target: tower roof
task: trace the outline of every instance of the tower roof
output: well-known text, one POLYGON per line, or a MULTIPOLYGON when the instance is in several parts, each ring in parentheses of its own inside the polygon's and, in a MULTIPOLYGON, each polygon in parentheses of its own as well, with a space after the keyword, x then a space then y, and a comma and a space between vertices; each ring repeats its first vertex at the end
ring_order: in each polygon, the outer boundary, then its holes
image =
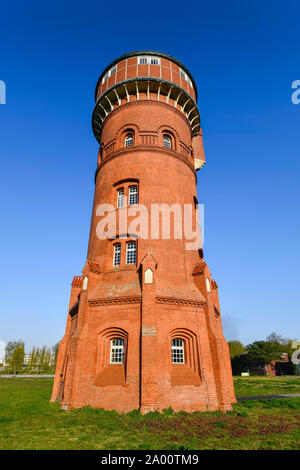
POLYGON ((125 59, 142 55, 150 55, 162 57, 167 59, 175 63, 188 74, 192 81, 195 92, 196 97, 196 101, 198 96, 197 87, 194 79, 187 67, 178 60, 170 55, 161 52, 155 51, 143 50, 139 50, 141 51, 136 51, 125 54, 116 59, 107 66, 101 74, 97 82, 95 90, 95 101, 97 101, 97 91, 103 77, 109 69, 119 62, 125 59))

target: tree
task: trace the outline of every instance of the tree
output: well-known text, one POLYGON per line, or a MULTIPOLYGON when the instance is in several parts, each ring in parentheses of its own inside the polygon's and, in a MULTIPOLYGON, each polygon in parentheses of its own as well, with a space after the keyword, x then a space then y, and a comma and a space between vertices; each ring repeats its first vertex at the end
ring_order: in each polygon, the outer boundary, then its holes
POLYGON ((254 370, 262 368, 268 363, 273 361, 280 360, 283 352, 287 352, 287 346, 277 342, 273 341, 256 341, 246 346, 248 364, 250 370, 254 370))
POLYGON ((54 366, 52 366, 55 371, 56 366, 58 353, 59 345, 60 343, 59 342, 55 344, 52 348, 52 352, 54 356, 53 365, 54 366))
POLYGON ((16 374, 21 371, 23 367, 25 351, 24 350, 24 342, 20 340, 18 341, 13 340, 15 341, 10 341, 7 345, 5 351, 5 362, 7 366, 8 370, 16 374))
POLYGON ((228 342, 230 352, 230 356, 232 360, 235 357, 245 353, 245 349, 243 345, 240 341, 234 340, 228 342))
POLYGON ((38 349, 39 348, 33 347, 30 354, 30 359, 29 363, 28 368, 31 372, 36 372, 38 364, 38 358, 39 354, 38 349))
POLYGON ((285 338, 284 338, 280 335, 278 335, 274 332, 273 332, 266 338, 266 342, 282 344, 282 345, 286 344, 289 340, 285 338))
POLYGON ((43 346, 40 352, 39 369, 39 373, 43 371, 45 367, 46 357, 47 349, 46 351, 46 346, 43 346))
POLYGON ((280 335, 278 335, 274 332, 273 332, 266 338, 266 342, 269 342, 275 345, 276 344, 278 348, 281 352, 282 353, 284 352, 288 354, 290 360, 293 352, 292 344, 293 342, 291 339, 285 338, 280 335))

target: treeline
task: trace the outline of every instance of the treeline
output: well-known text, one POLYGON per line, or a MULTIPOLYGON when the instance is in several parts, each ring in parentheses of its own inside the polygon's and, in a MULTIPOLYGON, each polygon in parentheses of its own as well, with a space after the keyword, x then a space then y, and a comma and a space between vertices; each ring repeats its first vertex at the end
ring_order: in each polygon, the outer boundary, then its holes
POLYGON ((33 347, 29 353, 25 354, 25 345, 23 341, 19 340, 20 341, 10 341, 7 345, 5 351, 5 358, 4 363, 0 363, 0 370, 2 374, 51 374, 55 372, 59 342, 51 348, 44 346, 40 348, 38 347, 33 347))
POLYGON ((265 340, 257 341, 254 342, 245 346, 239 341, 228 341, 229 346, 231 361, 233 375, 239 375, 243 372, 248 372, 254 374, 258 374, 262 375, 266 373, 266 368, 268 364, 272 364, 274 368, 274 372, 278 375, 296 375, 298 372, 298 367, 291 362, 291 357, 293 353, 293 340, 285 338, 272 332, 265 340), (288 360, 284 362, 284 355, 288 355, 288 360))

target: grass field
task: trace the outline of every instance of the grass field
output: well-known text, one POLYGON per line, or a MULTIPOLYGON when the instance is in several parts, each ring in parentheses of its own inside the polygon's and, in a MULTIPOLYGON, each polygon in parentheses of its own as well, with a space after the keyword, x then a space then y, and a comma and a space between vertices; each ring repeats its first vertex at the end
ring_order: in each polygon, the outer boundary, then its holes
POLYGON ((235 388, 236 396, 240 397, 251 396, 271 395, 280 394, 293 394, 300 393, 300 377, 265 377, 267 376, 260 377, 252 376, 250 377, 234 377, 234 384, 235 388))
MULTIPOLYGON (((80 410, 63 411, 59 409, 58 405, 49 403, 52 383, 52 379, 33 378, 0 379, 0 449, 104 449, 108 450, 123 449, 167 449, 171 450, 218 449, 300 449, 300 398, 247 401, 236 404, 233 411, 225 414, 219 412, 187 414, 183 412, 173 414, 170 410, 162 414, 155 412, 142 416, 136 411, 123 415, 98 409, 85 408, 80 410)), ((300 378, 257 378, 235 378, 237 396, 285 393, 299 393, 300 378)))

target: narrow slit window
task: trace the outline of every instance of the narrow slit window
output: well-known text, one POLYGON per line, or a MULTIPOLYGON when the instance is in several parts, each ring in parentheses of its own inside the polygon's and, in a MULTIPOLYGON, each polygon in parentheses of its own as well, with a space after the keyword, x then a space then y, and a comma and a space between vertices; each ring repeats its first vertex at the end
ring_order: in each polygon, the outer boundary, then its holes
POLYGON ((181 339, 176 338, 178 339, 172 339, 172 363, 176 364, 181 363, 181 364, 184 363, 184 341, 181 339))
POLYGON ((128 147, 133 146, 133 134, 131 133, 132 134, 127 134, 125 138, 125 147, 128 147))
POLYGON ((129 189, 129 204, 137 204, 138 202, 138 190, 137 186, 131 186, 129 189))
POLYGON ((114 245, 114 252, 113 265, 116 266, 120 266, 121 254, 121 244, 118 244, 114 245))
POLYGON ((171 144, 171 140, 170 136, 166 135, 164 135, 163 138, 163 143, 164 147, 169 148, 173 147, 172 146, 171 144))
POLYGON ((118 190, 117 205, 117 207, 123 207, 124 203, 124 188, 122 188, 118 190))
POLYGON ((124 340, 121 338, 115 338, 111 340, 110 362, 111 363, 116 363, 120 364, 124 362, 124 340))
POLYGON ((128 242, 126 248, 126 264, 135 264, 136 262, 136 243, 134 242, 128 242))

